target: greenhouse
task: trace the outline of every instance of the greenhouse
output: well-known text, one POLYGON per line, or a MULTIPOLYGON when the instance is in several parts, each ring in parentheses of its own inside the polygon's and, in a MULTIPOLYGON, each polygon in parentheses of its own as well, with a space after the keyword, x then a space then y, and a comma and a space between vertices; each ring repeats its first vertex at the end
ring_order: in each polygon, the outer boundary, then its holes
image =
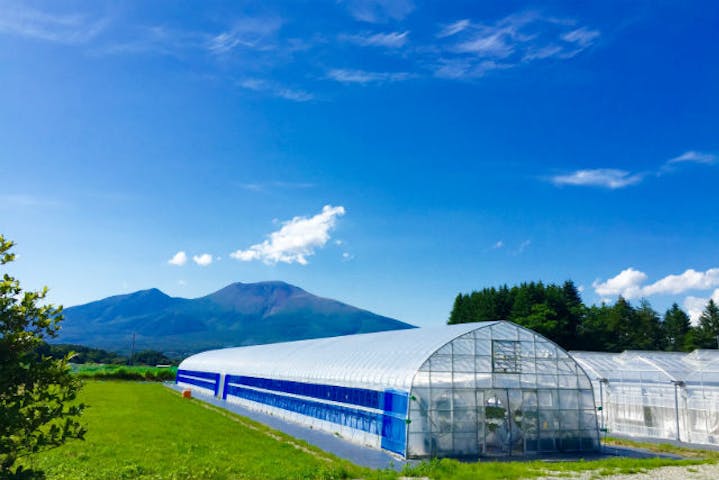
POLYGON ((564 451, 592 451, 599 448, 599 433, 591 382, 581 367, 563 350, 542 336, 509 322, 498 321, 374 333, 208 351, 189 357, 180 364, 176 383, 202 393, 331 433, 353 442, 389 451, 406 458, 438 456, 520 455, 564 451))
POLYGON ((719 350, 697 350, 690 353, 631 351, 620 353, 573 352, 571 354, 590 376, 593 383, 599 416, 600 427, 606 432, 633 436, 666 439, 702 444, 719 444, 719 350))

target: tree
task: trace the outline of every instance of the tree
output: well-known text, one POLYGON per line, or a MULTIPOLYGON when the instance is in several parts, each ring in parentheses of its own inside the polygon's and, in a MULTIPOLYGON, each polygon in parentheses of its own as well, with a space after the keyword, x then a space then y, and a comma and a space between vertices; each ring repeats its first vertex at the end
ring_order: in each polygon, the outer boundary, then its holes
MULTIPOLYGON (((38 292, 22 291, 19 281, 4 272, 0 284, 0 478, 27 478, 30 472, 15 465, 19 458, 58 446, 72 438, 83 438, 85 430, 77 420, 85 406, 76 402, 76 397, 81 385, 79 380, 70 374, 68 363, 69 355, 61 359, 55 359, 38 353, 38 348, 46 338, 56 337, 61 319, 62 308, 43 303, 47 292, 47 286, 38 292)), ((14 261, 14 255, 10 251, 14 244, 0 234, 0 267, 14 261)))
POLYGON ((653 309, 648 301, 643 299, 636 311, 639 329, 635 333, 635 339, 633 348, 644 350, 659 350, 663 349, 664 339, 662 335, 660 318, 657 312, 653 309))
POLYGON ((690 319, 686 313, 678 307, 675 302, 666 312, 664 316, 663 329, 667 350, 674 351, 686 351, 693 349, 691 331, 691 324, 690 319))
POLYGON ((719 308, 712 298, 710 299, 701 315, 699 319, 699 325, 697 329, 696 336, 697 345, 701 348, 717 348, 717 344, 719 340, 719 308))
POLYGON ((628 301, 620 295, 615 304, 607 309, 608 314, 606 320, 609 337, 606 345, 607 351, 618 352, 635 348, 636 336, 639 330, 638 325, 639 320, 636 311, 628 301))

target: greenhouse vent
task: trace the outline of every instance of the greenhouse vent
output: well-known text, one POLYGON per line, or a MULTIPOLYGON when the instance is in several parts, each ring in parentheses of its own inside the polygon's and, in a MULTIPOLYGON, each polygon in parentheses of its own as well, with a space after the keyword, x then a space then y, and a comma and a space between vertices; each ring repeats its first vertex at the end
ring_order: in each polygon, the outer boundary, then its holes
POLYGON ((548 452, 593 451, 599 449, 599 432, 591 382, 581 367, 561 348, 540 335, 510 322, 498 321, 384 332, 215 350, 193 355, 182 362, 177 373, 177 383, 195 391, 338 435, 352 442, 386 450, 405 458, 528 455, 548 452))
POLYGON ((632 436, 674 440, 700 444, 719 445, 719 350, 696 350, 690 353, 646 351, 626 351, 622 353, 573 352, 571 354, 590 376, 593 382, 601 429, 610 433, 632 436))

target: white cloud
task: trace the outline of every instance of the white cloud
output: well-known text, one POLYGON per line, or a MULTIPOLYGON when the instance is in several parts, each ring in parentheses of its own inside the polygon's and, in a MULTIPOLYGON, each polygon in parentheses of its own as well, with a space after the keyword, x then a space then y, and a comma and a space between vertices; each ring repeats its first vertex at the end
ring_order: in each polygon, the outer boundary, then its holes
POLYGON ((405 72, 372 72, 360 70, 338 69, 333 69, 328 72, 327 77, 338 82, 348 84, 361 84, 380 83, 400 81, 408 79, 411 76, 405 72))
POLYGON ((435 35, 439 38, 442 38, 451 36, 463 31, 468 28, 471 24, 470 19, 462 19, 445 26, 435 35))
POLYGON ((310 101, 314 99, 314 95, 304 90, 300 90, 288 88, 279 88, 273 92, 275 96, 288 100, 296 102, 305 102, 310 101))
POLYGON ((187 261, 187 256, 185 251, 179 251, 167 262, 171 265, 179 266, 183 266, 187 261))
POLYGON ((706 165, 712 165, 718 161, 715 155, 691 150, 667 161, 656 170, 642 173, 634 173, 618 169, 592 169, 578 170, 569 174, 552 176, 547 178, 556 185, 594 186, 612 189, 617 189, 640 183, 648 176, 661 176, 675 171, 678 164, 687 163, 694 163, 706 165))
POLYGON ((708 290, 719 286, 719 268, 713 268, 703 272, 690 269, 681 274, 676 275, 672 274, 646 286, 644 284, 648 278, 646 274, 630 267, 614 277, 609 279, 605 282, 596 281, 592 284, 596 293, 603 297, 608 297, 621 295, 629 299, 633 299, 655 295, 678 294, 693 290, 708 290))
POLYGON ((599 36, 600 32, 596 30, 592 30, 585 27, 580 27, 580 28, 573 30, 562 35, 561 37, 564 41, 575 43, 582 47, 586 47, 592 44, 599 36))
POLYGON ((527 248, 532 244, 531 240, 524 240, 519 246, 516 253, 519 254, 521 254, 525 252, 527 248))
POLYGON ((20 4, 5 4, 0 11, 0 33, 51 42, 72 45, 83 44, 94 38, 104 29, 107 22, 103 20, 91 19, 86 15, 78 14, 59 14, 33 9, 20 4))
POLYGON ((214 54, 226 54, 237 48, 243 48, 265 50, 272 49, 274 45, 275 34, 279 31, 283 23, 281 19, 276 17, 260 18, 262 17, 246 17, 236 21, 232 29, 222 33, 212 36, 207 43, 207 49, 214 54))
POLYGON ((213 260, 212 254, 204 253, 200 255, 194 255, 192 258, 195 263, 200 266, 207 266, 211 264, 213 260))
POLYGON ((699 319, 710 299, 714 300, 715 303, 719 303, 719 289, 716 289, 710 297, 706 298, 691 296, 686 297, 683 305, 694 325, 699 325, 699 319))
POLYGON ((572 173, 564 175, 557 175, 550 178, 550 181, 556 185, 593 186, 615 189, 626 187, 641 182, 643 178, 643 174, 633 174, 625 170, 613 169, 587 169, 585 170, 578 170, 572 173))
POLYGON ((686 152, 679 156, 673 158, 667 161, 668 164, 685 163, 695 163, 711 165, 717 162, 717 156, 713 154, 705 153, 691 150, 686 152))
POLYGON ((308 256, 314 255, 316 249, 323 247, 331 237, 329 233, 335 226, 337 218, 345 214, 345 209, 341 206, 334 207, 330 205, 323 206, 322 212, 312 217, 302 217, 298 216, 284 223, 279 230, 270 234, 268 239, 261 243, 253 245, 245 250, 238 250, 230 254, 231 257, 241 261, 248 261, 259 260, 270 265, 280 262, 291 264, 296 263, 306 266, 308 256))
POLYGON ((348 252, 344 252, 343 251, 342 256, 343 261, 350 261, 354 259, 354 255, 353 255, 348 252))
POLYGON ((501 239, 494 244, 492 248, 495 249, 500 249, 504 247, 504 243, 501 239))
POLYGON ((368 34, 341 35, 340 39, 362 46, 380 47, 389 48, 399 48, 403 46, 407 43, 409 34, 408 30, 403 32, 397 32, 368 34))
POLYGON ((628 299, 641 297, 641 285, 648 277, 645 273, 634 269, 630 267, 624 270, 614 277, 609 279, 605 282, 594 281, 592 285, 596 293, 602 297, 612 297, 620 295, 628 299))
POLYGON ((414 3, 410 0, 346 0, 345 2, 351 15, 357 20, 372 23, 384 23, 393 20, 398 21, 403 19, 414 10, 414 3))
POLYGON ((237 85, 244 89, 267 94, 277 97, 296 102, 306 102, 314 99, 314 95, 306 90, 290 88, 277 83, 257 78, 247 78, 238 82, 237 85))
POLYGON ((692 269, 687 269, 684 273, 677 275, 669 275, 643 289, 645 295, 664 294, 676 294, 685 292, 691 290, 705 290, 719 286, 719 268, 713 268, 704 272, 700 272, 692 269))
POLYGON ((511 14, 492 23, 479 23, 465 18, 442 27, 435 35, 440 41, 434 50, 439 52, 437 58, 430 62, 434 64, 434 73, 437 77, 457 79, 467 79, 478 78, 493 70, 514 68, 539 60, 552 58, 563 59, 572 58, 595 43, 601 33, 586 27, 577 27, 575 20, 547 17, 530 11, 511 14))

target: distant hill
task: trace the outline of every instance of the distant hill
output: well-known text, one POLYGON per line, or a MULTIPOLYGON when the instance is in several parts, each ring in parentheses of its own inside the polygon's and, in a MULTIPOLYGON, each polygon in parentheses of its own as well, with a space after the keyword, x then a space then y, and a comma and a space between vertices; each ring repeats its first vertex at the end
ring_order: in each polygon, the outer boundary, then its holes
POLYGON ((413 328, 411 325, 333 300, 315 296, 298 287, 282 282, 275 281, 246 284, 240 283, 231 284, 209 295, 195 299, 170 297, 158 289, 145 290, 125 295, 120 295, 65 309, 61 332, 55 342, 80 344, 103 349, 128 352, 134 331, 136 350, 152 349, 181 355, 213 348, 259 344, 389 330, 413 328))

